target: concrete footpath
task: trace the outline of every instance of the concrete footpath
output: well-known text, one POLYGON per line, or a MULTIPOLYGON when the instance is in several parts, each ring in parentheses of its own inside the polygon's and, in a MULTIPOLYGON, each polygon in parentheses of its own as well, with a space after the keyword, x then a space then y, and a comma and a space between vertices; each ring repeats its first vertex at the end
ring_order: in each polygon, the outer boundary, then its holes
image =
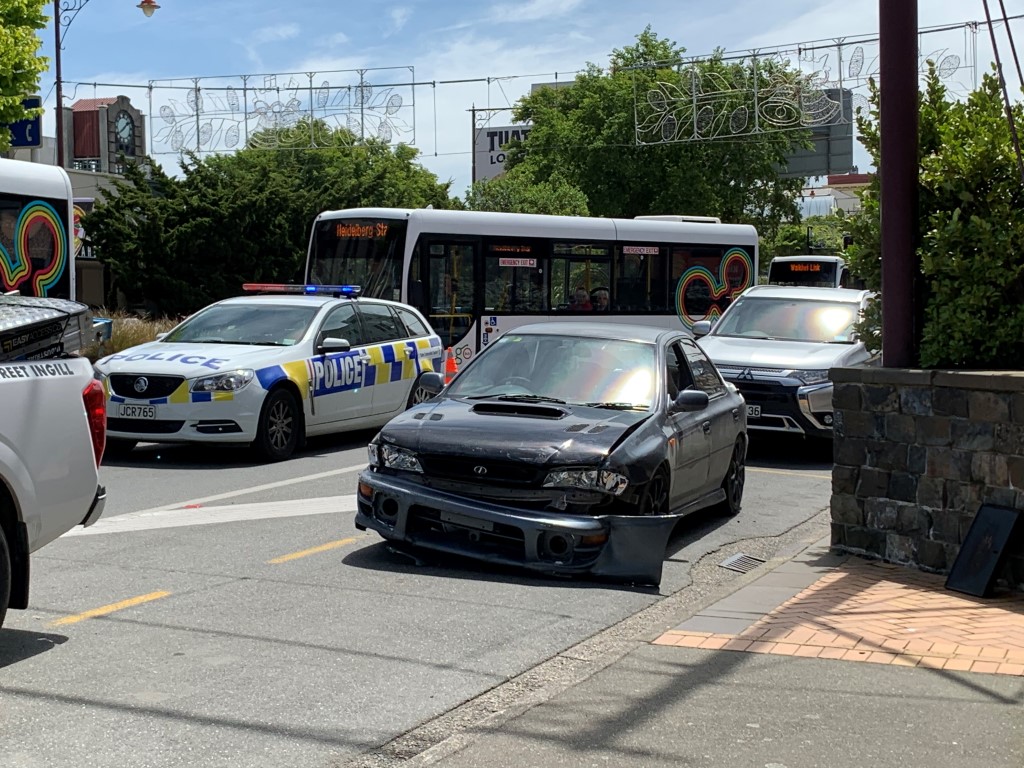
POLYGON ((728 766, 766 768, 862 768, 866 766, 1008 768, 1024 767, 1024 596, 1004 596, 984 600, 945 590, 943 577, 830 553, 823 540, 562 693, 497 726, 463 734, 458 752, 439 744, 409 764, 462 768, 513 768, 559 766, 728 766))

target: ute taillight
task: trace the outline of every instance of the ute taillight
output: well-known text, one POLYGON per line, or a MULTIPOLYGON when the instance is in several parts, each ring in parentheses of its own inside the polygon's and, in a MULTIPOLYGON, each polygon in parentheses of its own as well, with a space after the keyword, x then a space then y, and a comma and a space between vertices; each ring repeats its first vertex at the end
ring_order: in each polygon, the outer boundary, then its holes
POLYGON ((106 397, 103 387, 98 380, 93 379, 83 390, 83 399, 93 447, 96 466, 100 465, 105 448, 106 436, 106 397))

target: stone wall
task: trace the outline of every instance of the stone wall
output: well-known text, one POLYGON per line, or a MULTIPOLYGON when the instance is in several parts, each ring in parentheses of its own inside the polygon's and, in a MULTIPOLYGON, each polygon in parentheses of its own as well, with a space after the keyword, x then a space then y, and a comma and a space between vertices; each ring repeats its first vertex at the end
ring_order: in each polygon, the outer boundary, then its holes
MULTIPOLYGON (((1024 372, 958 372, 865 368, 833 369, 835 420, 833 491, 831 502, 833 548, 947 574, 982 502, 1024 510, 1024 372)), ((1024 589, 1024 544, 1018 542, 1011 550, 1004 576, 1016 589, 1024 589)))

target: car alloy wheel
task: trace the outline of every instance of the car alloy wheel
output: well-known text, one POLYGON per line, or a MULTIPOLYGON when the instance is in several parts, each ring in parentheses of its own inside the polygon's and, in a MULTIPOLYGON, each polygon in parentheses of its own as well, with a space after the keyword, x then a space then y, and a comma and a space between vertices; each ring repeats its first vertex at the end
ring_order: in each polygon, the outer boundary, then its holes
POLYGON ((268 394, 263 406, 256 446, 264 457, 273 461, 285 460, 293 454, 299 442, 300 417, 295 397, 285 389, 277 389, 268 394))
POLYGON ((722 487, 727 499, 722 503, 722 511, 729 515, 737 515, 741 509, 743 492, 745 483, 745 448, 742 440, 738 440, 735 446, 722 487))
POLYGON ((668 513, 668 478, 664 468, 659 468, 642 491, 639 507, 639 514, 644 516, 657 515, 663 515, 668 513))

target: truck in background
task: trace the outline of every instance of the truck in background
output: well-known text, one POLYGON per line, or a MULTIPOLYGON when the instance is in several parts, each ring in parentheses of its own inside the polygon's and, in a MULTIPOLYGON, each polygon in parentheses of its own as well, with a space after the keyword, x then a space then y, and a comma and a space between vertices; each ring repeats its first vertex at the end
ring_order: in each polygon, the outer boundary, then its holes
POLYGON ((0 351, 0 533, 0 626, 8 608, 23 609, 29 605, 30 555, 78 525, 91 526, 103 513, 106 493, 98 478, 106 437, 105 396, 101 385, 94 377, 90 360, 80 357, 14 361, 0 351))
POLYGON ((767 281, 770 285, 822 287, 863 288, 853 277, 843 257, 838 255, 795 255, 774 258, 770 261, 767 281))

